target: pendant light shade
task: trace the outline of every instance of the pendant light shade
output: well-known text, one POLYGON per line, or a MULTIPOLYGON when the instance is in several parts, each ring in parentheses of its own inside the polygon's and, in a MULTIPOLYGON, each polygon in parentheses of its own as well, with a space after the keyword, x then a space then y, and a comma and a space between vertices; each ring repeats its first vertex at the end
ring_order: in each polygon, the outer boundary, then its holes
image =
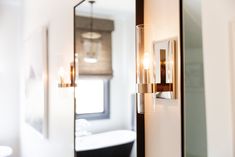
POLYGON ((97 32, 94 32, 93 27, 94 23, 93 16, 93 4, 96 2, 93 0, 91 0, 87 2, 89 2, 91 6, 90 15, 90 31, 88 32, 86 32, 81 35, 83 39, 83 48, 85 52, 84 61, 88 63, 97 63, 98 61, 98 56, 101 49, 101 44, 100 40, 101 38, 101 34, 97 32))
POLYGON ((84 39, 83 41, 83 45, 85 53, 86 53, 84 57, 84 61, 88 63, 96 63, 98 60, 98 55, 101 48, 101 42, 97 39, 84 39))

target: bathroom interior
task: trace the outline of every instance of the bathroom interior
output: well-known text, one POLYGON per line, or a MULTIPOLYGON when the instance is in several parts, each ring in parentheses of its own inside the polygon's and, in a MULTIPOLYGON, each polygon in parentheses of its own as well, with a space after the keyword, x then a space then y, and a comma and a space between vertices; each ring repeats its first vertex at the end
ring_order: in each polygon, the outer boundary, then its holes
POLYGON ((235 1, 228 0, 81 0, 0 0, 0 157, 172 157, 234 157, 235 87, 235 50, 235 1))

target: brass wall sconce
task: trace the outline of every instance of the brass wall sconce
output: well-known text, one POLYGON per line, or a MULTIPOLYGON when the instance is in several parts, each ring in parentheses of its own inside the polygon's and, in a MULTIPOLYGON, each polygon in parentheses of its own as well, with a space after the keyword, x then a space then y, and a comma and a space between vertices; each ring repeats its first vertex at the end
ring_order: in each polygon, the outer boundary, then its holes
POLYGON ((176 39, 170 39, 162 41, 153 42, 149 41, 151 35, 149 31, 142 25, 138 25, 136 28, 136 73, 137 95, 137 103, 138 113, 144 113, 144 94, 149 93, 156 94, 156 98, 172 99, 176 99, 176 49, 177 51, 176 44, 176 39))
POLYGON ((64 68, 61 67, 58 73, 59 75, 59 80, 58 87, 61 88, 76 87, 75 76, 75 68, 74 63, 72 63, 70 64, 70 68, 69 75, 70 81, 66 81, 66 75, 65 77, 66 73, 66 70, 65 72, 64 68))
POLYGON ((153 43, 153 47, 154 57, 157 61, 153 66, 154 66, 154 71, 155 81, 157 84, 156 97, 158 98, 171 99, 175 99, 176 97, 176 59, 177 45, 177 41, 176 37, 171 39, 164 40, 162 41, 158 41, 153 43))

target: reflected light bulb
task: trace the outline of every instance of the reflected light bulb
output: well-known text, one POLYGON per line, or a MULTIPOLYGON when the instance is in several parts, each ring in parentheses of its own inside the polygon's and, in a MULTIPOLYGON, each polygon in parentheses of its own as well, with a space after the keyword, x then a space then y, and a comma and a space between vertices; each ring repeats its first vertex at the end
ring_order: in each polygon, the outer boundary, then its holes
POLYGON ((65 69, 62 67, 60 67, 59 70, 58 74, 60 77, 64 77, 65 73, 65 69))
POLYGON ((144 53, 143 64, 144 69, 147 70, 150 68, 150 57, 149 53, 144 53))
POLYGON ((85 57, 84 60, 86 63, 97 63, 97 59, 95 58, 89 57, 85 57))
POLYGON ((62 67, 60 67, 58 73, 60 79, 60 83, 63 84, 64 82, 65 73, 65 69, 62 67))

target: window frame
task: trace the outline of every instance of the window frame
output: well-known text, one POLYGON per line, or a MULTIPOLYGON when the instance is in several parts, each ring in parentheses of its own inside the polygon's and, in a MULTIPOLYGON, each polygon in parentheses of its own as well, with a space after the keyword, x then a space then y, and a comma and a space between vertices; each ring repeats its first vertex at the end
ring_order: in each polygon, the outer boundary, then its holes
POLYGON ((104 102, 104 111, 102 112, 92 113, 88 113, 80 114, 76 113, 76 109, 75 111, 76 115, 76 119, 83 119, 90 120, 94 120, 109 119, 110 117, 110 80, 103 80, 104 94, 104 98, 103 96, 104 102))

